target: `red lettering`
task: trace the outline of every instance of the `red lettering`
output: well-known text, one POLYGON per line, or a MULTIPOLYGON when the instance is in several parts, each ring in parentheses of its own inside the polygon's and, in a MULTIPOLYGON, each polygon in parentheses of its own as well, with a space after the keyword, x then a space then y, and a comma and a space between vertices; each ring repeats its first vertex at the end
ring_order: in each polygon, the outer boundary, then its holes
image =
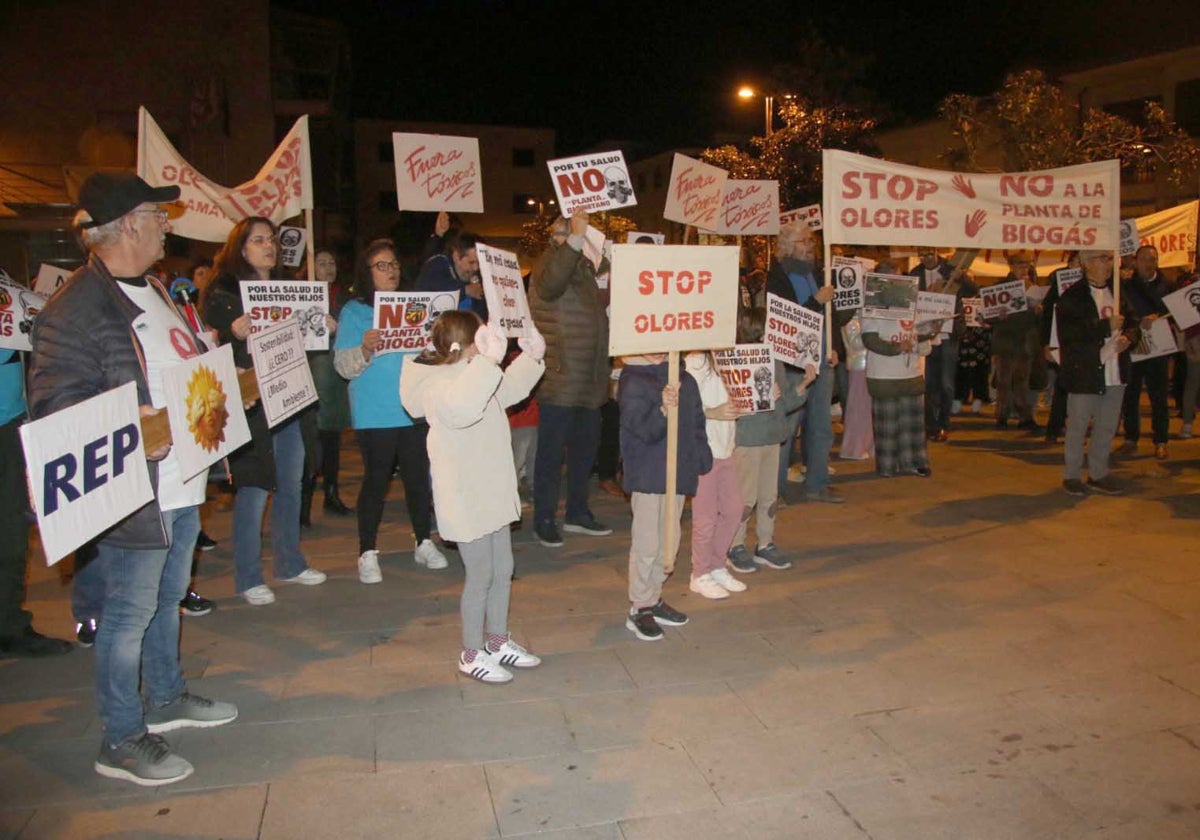
POLYGON ((388 304, 380 304, 379 309, 379 319, 378 329, 386 329, 404 327, 404 322, 403 317, 404 305, 388 304))
POLYGON ((559 190, 564 198, 582 194, 584 189, 579 172, 571 172, 569 173, 562 173, 557 176, 559 190))

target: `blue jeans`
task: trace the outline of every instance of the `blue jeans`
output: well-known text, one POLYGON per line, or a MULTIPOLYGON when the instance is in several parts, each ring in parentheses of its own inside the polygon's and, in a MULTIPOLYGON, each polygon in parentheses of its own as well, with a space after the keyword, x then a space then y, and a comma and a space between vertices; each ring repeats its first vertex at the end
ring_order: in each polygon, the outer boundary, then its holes
POLYGON ((103 572, 97 560, 98 554, 97 543, 88 542, 76 550, 74 560, 75 566, 72 581, 72 614, 76 621, 82 623, 91 620, 99 621, 102 616, 105 590, 103 572))
MULTIPOLYGON (((271 530, 275 577, 281 579, 294 577, 307 569, 307 563, 299 547, 299 527, 300 495, 305 453, 298 419, 291 419, 271 432, 276 482, 275 496, 271 511, 271 530)), ((235 588, 239 593, 264 583, 261 558, 263 516, 269 494, 267 490, 259 487, 243 486, 237 489, 234 508, 233 541, 235 565, 235 588)))
MULTIPOLYGON (((801 433, 806 467, 804 489, 806 494, 820 493, 829 484, 829 457, 833 442, 831 407, 836 375, 835 369, 823 364, 820 373, 809 388, 807 401, 802 412, 797 413, 803 417, 801 433)), ((795 434, 794 426, 784 443, 780 461, 780 493, 783 494, 791 453, 794 446, 795 434)))
POLYGON ((567 468, 567 482, 565 519, 569 522, 589 517, 588 496, 588 481, 598 450, 601 417, 599 409, 557 406, 543 403, 539 407, 538 444, 535 458, 534 481, 534 515, 536 524, 553 523, 556 517, 560 491, 562 466, 565 458, 567 468))
POLYGON ((180 602, 185 595, 190 577, 192 557, 200 527, 198 507, 191 506, 162 513, 169 542, 169 548, 141 550, 124 549, 100 541, 95 565, 102 572, 104 587, 103 617, 95 641, 95 678, 96 694, 106 742, 112 746, 145 733, 144 712, 139 686, 139 671, 147 702, 152 709, 177 699, 185 687, 179 663, 180 602))
POLYGON ((925 429, 928 434, 949 429, 952 405, 955 395, 955 386, 959 357, 960 342, 956 339, 947 338, 933 348, 926 360, 925 393, 925 429))

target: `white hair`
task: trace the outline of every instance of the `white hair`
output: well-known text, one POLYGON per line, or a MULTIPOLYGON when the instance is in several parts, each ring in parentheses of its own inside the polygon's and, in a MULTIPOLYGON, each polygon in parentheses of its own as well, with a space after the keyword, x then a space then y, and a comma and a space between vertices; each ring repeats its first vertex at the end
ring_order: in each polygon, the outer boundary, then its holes
POLYGON ((560 217, 555 219, 551 226, 550 232, 552 236, 568 236, 570 232, 570 223, 568 219, 560 217))
POLYGON ((92 221, 90 214, 85 210, 81 209, 76 214, 72 223, 82 242, 85 250, 92 251, 114 245, 121 235, 121 223, 124 217, 120 217, 104 224, 93 227, 84 226, 92 221))
POLYGON ((777 245, 777 255, 782 258, 792 256, 795 252, 795 247, 797 243, 806 239, 814 239, 813 234, 806 222, 800 221, 781 226, 778 236, 777 245))

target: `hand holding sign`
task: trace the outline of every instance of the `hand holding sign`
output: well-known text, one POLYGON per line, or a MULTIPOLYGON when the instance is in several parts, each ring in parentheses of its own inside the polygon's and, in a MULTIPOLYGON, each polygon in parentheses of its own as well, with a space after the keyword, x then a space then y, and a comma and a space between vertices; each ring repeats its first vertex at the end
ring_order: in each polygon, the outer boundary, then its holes
POLYGON ((572 215, 570 219, 570 229, 572 235, 582 237, 586 233, 589 221, 589 213, 585 210, 577 210, 572 215))
POLYGON ((534 326, 527 337, 518 338, 518 345, 523 352, 527 354, 535 361, 539 361, 543 360, 546 350, 546 343, 544 338, 540 332, 534 326))

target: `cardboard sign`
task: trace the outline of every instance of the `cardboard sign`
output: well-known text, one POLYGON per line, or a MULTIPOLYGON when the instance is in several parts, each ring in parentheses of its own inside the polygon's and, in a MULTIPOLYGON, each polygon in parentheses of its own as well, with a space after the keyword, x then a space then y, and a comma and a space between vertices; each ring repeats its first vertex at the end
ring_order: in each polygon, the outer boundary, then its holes
POLYGON ((950 172, 905 165, 846 152, 823 150, 823 206, 829 215, 824 227, 828 242, 873 245, 919 245, 933 241, 944 247, 1028 249, 1032 250, 1117 249, 1120 200, 1120 163, 1114 160, 1035 172, 990 174, 950 172))
POLYGON ((822 357, 822 332, 824 317, 822 312, 816 312, 768 292, 767 297, 767 316, 764 340, 770 347, 774 358, 799 368, 811 365, 819 370, 822 357))
POLYGON ((973 297, 969 298, 963 298, 962 303, 965 327, 979 328, 983 326, 983 322, 980 318, 980 312, 982 305, 982 300, 978 297, 973 297))
POLYGON ((31 351, 30 337, 34 318, 45 305, 45 299, 40 295, 18 284, 0 269, 0 348, 21 351, 31 351))
POLYGON ((42 262, 32 288, 34 292, 46 299, 53 295, 66 281, 73 272, 42 262))
POLYGON ((629 231, 627 234, 627 244, 646 244, 661 245, 665 243, 665 234, 659 233, 651 233, 636 231, 629 231))
POLYGON ((1152 321, 1149 330, 1141 330, 1141 336, 1137 345, 1132 349, 1131 359, 1134 363, 1178 352, 1179 348, 1175 334, 1168 319, 1164 318, 1157 318, 1152 321))
POLYGON ((1118 250, 1121 257, 1134 255, 1140 246, 1140 241, 1138 233, 1137 219, 1124 219, 1120 221, 1119 232, 1120 237, 1118 250))
POLYGON ((655 248, 624 244, 612 247, 610 330, 609 354, 615 356, 732 347, 735 342, 738 283, 738 248, 734 246, 700 246, 666 245, 655 248))
POLYGON ((305 253, 306 230, 301 227, 294 227, 284 226, 279 228, 280 262, 284 267, 298 268, 303 260, 305 253))
POLYGON ((729 349, 714 351, 717 371, 721 377, 731 401, 740 413, 749 414, 771 411, 775 406, 774 387, 774 358, 769 344, 741 344, 729 349))
POLYGON ((668 193, 663 215, 666 219, 708 230, 714 229, 717 224, 728 174, 725 170, 679 154, 675 153, 668 188, 668 193))
POLYGON ((890 275, 867 272, 865 279, 865 288, 863 317, 896 320, 914 320, 918 293, 918 285, 917 278, 903 275, 890 275))
POLYGON ((182 479, 186 481, 250 441, 250 434, 243 407, 231 345, 225 344, 212 351, 181 362, 163 371, 163 387, 174 454, 178 461, 182 479))
POLYGON ((429 345, 433 322, 442 312, 457 309, 460 295, 460 291, 440 292, 379 292, 375 293, 372 328, 381 331, 383 344, 375 351, 376 355, 391 353, 418 353, 429 345))
POLYGON ((141 434, 136 383, 129 383, 19 427, 31 496, 47 561, 50 566, 92 538, 116 524, 154 499, 141 434))
POLYGON ((609 152, 588 154, 546 161, 563 216, 568 219, 577 210, 595 212, 631 207, 637 204, 627 166, 620 150, 609 152))
POLYGON ((720 210, 715 227, 709 228, 717 233, 727 235, 776 235, 779 231, 779 190, 777 180, 741 180, 727 179, 725 186, 720 210))
POLYGON ((831 283, 835 290, 833 306, 836 311, 858 309, 863 306, 865 293, 864 282, 865 269, 861 262, 854 258, 839 256, 832 256, 831 283))
POLYGON ((1024 311, 1027 307, 1027 302, 1024 283, 1022 280, 1011 280, 980 289, 980 295, 982 303, 981 313, 983 318, 990 321, 1007 317, 1017 312, 1024 311))
POLYGON ((498 324, 508 338, 528 337, 534 331, 533 322, 516 253, 484 245, 480 242, 477 246, 481 280, 488 308, 490 323, 498 324))
POLYGON ((1200 283, 1195 283, 1177 291, 1164 296, 1163 301, 1179 329, 1186 330, 1200 323, 1200 283))
POLYGON ((260 398, 269 428, 274 427, 316 401, 318 397, 311 373, 298 320, 293 317, 251 335, 247 340, 253 360, 260 391, 260 398))
POLYGON ((1054 275, 1059 298, 1073 285, 1083 278, 1083 270, 1080 268, 1063 268, 1055 271, 1054 275))
POLYGON ((919 291, 917 296, 916 321, 922 322, 953 319, 956 313, 957 303, 956 295, 952 294, 924 291, 919 291))
POLYGON ((1197 223, 1200 216, 1200 200, 1194 200, 1178 206, 1137 218, 1136 223, 1141 245, 1153 245, 1158 251, 1160 268, 1187 266, 1195 265, 1197 249, 1197 223))
POLYGON ((823 224, 821 208, 821 204, 813 204, 793 210, 780 213, 780 227, 796 221, 802 221, 807 224, 810 230, 817 231, 822 230, 823 224))
POLYGON ((392 133, 399 210, 463 212, 482 213, 484 209, 479 144, 477 138, 407 133, 392 133))
POLYGON ((250 317, 252 335, 293 317, 297 318, 305 350, 329 350, 328 326, 325 319, 330 310, 328 284, 298 280, 245 281, 239 284, 244 311, 250 317))

